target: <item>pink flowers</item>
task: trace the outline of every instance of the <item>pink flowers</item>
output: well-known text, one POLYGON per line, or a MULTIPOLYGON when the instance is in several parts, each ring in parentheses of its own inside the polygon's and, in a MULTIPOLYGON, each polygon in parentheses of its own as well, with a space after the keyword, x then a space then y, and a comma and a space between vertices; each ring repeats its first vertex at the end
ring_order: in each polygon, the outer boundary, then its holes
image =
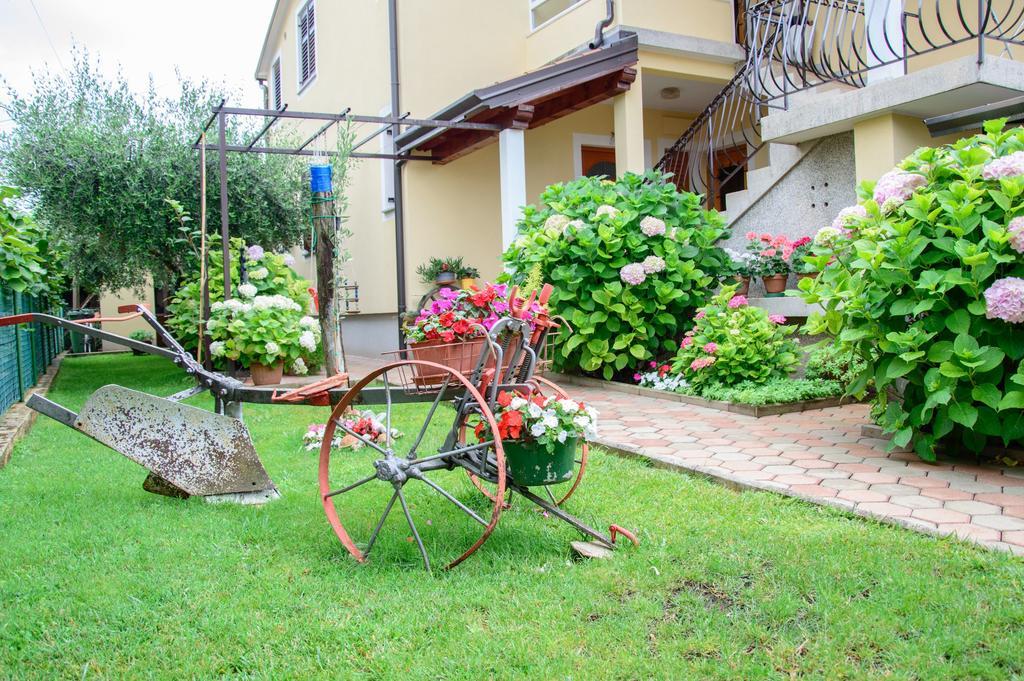
POLYGON ((693 343, 693 339, 690 335, 683 338, 679 346, 684 349, 689 347, 693 343))
POLYGON ((703 346, 703 350, 709 354, 713 354, 717 351, 718 347, 717 343, 712 342, 708 342, 703 346))
POLYGON ((660 257, 652 255, 645 258, 641 264, 646 274, 652 274, 663 271, 666 267, 665 261, 660 257))
POLYGON ((712 356, 707 357, 702 357, 694 359, 690 364, 690 369, 696 371, 708 367, 716 362, 716 358, 712 356))
POLYGON ((873 197, 884 213, 890 212, 910 198, 916 188, 926 184, 927 180, 924 176, 914 173, 910 173, 899 168, 895 168, 882 176, 876 184, 873 197))
POLYGON ((701 319, 705 318, 706 314, 706 309, 702 308, 698 310, 694 316, 694 320, 697 321, 701 320, 701 319))
POLYGON ((1024 215, 1011 220, 1008 226, 1009 238, 1010 246, 1019 253, 1024 253, 1024 215))
POLYGON ((991 180, 1009 177, 1024 175, 1024 151, 1018 151, 1011 154, 991 160, 985 166, 982 174, 984 179, 991 180))
POLYGON ((632 263, 626 265, 621 268, 619 274, 622 281, 629 285, 638 285, 642 283, 646 280, 646 273, 643 264, 639 263, 632 263))
POLYGON ((660 219, 653 216, 647 216, 642 219, 640 224, 641 230, 647 237, 659 236, 665 234, 666 230, 666 223, 660 219))
POLYGON ((769 321, 776 324, 781 325, 786 323, 787 319, 785 316, 777 314, 772 314, 768 316, 769 321))
POLYGON ((1016 324, 1024 322, 1024 279, 1016 277, 1007 277, 995 281, 984 293, 986 304, 986 317, 990 319, 997 319, 1016 324))
POLYGON ((728 303, 728 308, 735 309, 747 305, 748 302, 746 297, 742 295, 736 295, 731 298, 728 303))
POLYGON ((854 205, 842 209, 834 219, 831 226, 837 230, 844 230, 852 223, 859 219, 867 218, 867 210, 861 205, 854 205))

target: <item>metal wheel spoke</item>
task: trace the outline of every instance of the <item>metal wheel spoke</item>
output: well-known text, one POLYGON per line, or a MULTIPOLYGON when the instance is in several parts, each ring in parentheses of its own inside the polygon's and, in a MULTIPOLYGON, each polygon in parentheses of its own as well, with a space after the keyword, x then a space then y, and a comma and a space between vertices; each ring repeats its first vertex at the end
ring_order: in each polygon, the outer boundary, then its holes
POLYGON ((436 491, 477 522, 484 526, 489 524, 475 512, 469 508, 439 485, 420 473, 417 478, 436 491))
POLYGON ((410 465, 416 465, 441 458, 453 456, 488 447, 493 446, 493 440, 455 449, 424 457, 410 461, 410 465))
POLYGON ((428 427, 439 404, 448 387, 451 375, 446 373, 445 379, 437 395, 434 400, 418 435, 407 456, 408 459, 413 459, 418 448, 422 441, 428 427))
POLYGON ((549 487, 545 486, 544 489, 550 501, 553 505, 557 505, 558 503, 556 500, 549 487))
POLYGON ((334 418, 333 421, 337 427, 341 429, 348 434, 356 438, 365 444, 376 450, 381 454, 386 456, 389 453, 373 442, 367 439, 346 426, 340 421, 334 418))
POLYGON ((324 494, 323 498, 333 497, 345 493, 377 478, 376 473, 343 488, 324 494))
POLYGON ((396 487, 396 493, 401 505, 408 524, 422 556, 426 568, 429 573, 430 565, 429 558, 419 534, 417 530, 405 499, 400 487, 396 487))
POLYGON ((376 540, 378 535, 395 502, 398 497, 399 493, 397 488, 388 503, 368 542, 367 547, 364 553, 364 556, 368 556, 376 540))

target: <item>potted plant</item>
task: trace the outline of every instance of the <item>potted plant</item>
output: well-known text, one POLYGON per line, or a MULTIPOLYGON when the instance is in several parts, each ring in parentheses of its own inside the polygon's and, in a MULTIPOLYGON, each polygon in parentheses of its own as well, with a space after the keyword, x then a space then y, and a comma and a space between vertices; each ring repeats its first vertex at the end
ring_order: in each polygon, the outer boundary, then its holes
POLYGON ((460 287, 463 289, 469 289, 475 285, 475 281, 480 275, 479 271, 474 267, 462 264, 460 258, 460 265, 457 271, 457 276, 460 281, 460 287))
POLYGON ((422 283, 429 285, 443 286, 453 284, 457 280, 459 269, 463 267, 461 258, 431 258, 425 263, 420 265, 416 271, 422 283))
POLYGON ((730 259, 732 275, 738 286, 737 295, 748 295, 750 281, 755 265, 756 258, 752 253, 746 252, 742 253, 730 248, 726 248, 725 250, 730 259))
POLYGON ((790 269, 789 261, 793 248, 792 243, 783 235, 774 236, 767 233, 758 235, 754 232, 748 232, 746 236, 748 242, 746 251, 754 256, 754 264, 752 268, 762 277, 767 297, 778 297, 784 294, 790 269))
MULTIPOLYGON (((497 408, 494 413, 505 455, 507 473, 518 485, 531 486, 558 484, 572 479, 574 473, 577 447, 580 439, 591 440, 597 436, 597 414, 595 410, 571 399, 558 399, 552 396, 530 395, 500 391, 497 397, 497 408)), ((482 421, 475 428, 476 437, 482 442, 492 436, 482 421)))
POLYGON ((297 361, 316 352, 320 343, 320 330, 317 320, 306 315, 299 304, 284 295, 264 296, 245 296, 253 290, 239 287, 242 297, 215 303, 211 306, 211 315, 206 327, 211 339, 210 352, 213 357, 231 359, 250 369, 254 385, 280 384, 285 362, 294 367, 297 361))
MULTIPOLYGON (((438 299, 422 310, 404 329, 412 358, 444 365, 464 373, 472 370, 479 358, 485 342, 484 336, 510 308, 506 284, 486 284, 482 289, 475 286, 469 289, 458 290, 442 288, 438 299)), ((430 385, 440 377, 428 367, 416 366, 416 383, 422 386, 430 385)), ((533 316, 542 311, 542 307, 535 303, 527 314, 526 321, 532 321, 533 316)))
POLYGON ((805 257, 813 255, 811 251, 813 241, 811 237, 804 237, 791 243, 793 248, 790 258, 790 262, 791 270, 797 275, 798 279, 811 278, 816 278, 819 272, 815 266, 805 260, 805 257))
MULTIPOLYGON (((129 334, 129 338, 141 342, 152 344, 154 336, 152 332, 140 329, 134 331, 129 334)), ((141 356, 145 354, 144 352, 140 350, 132 349, 132 354, 136 356, 141 356)))

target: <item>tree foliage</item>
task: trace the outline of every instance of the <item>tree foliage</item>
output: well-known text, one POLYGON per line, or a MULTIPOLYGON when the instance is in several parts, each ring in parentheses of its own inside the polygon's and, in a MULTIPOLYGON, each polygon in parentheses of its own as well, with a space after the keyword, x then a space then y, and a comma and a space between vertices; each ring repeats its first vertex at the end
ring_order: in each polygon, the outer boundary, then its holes
MULTIPOLYGON (((199 157, 192 145, 212 108, 223 96, 207 83, 181 80, 179 95, 174 99, 158 97, 152 86, 144 93, 133 92, 122 75, 106 79, 88 54, 79 52, 68 74, 35 74, 34 91, 24 95, 11 91, 8 111, 15 127, 0 138, 0 169, 13 182, 23 187, 35 206, 36 217, 49 228, 54 239, 67 254, 64 268, 86 287, 111 289, 142 284, 150 274, 158 284, 172 283, 198 263, 192 250, 181 247, 179 227, 164 201, 168 197, 180 200, 187 212, 199 216, 199 157)), ((233 153, 228 164, 231 234, 273 249, 298 243, 305 228, 305 208, 302 202, 303 164, 292 157, 233 153)), ((217 155, 207 154, 208 220, 213 232, 220 221, 217 155)), ((228 144, 246 142, 263 121, 239 122, 228 118, 226 129, 228 144)))
POLYGON ((59 260, 50 248, 45 230, 33 220, 31 216, 15 208, 14 201, 20 194, 15 188, 0 185, 0 288, 36 297, 56 299, 62 291, 63 277, 57 264, 59 260))

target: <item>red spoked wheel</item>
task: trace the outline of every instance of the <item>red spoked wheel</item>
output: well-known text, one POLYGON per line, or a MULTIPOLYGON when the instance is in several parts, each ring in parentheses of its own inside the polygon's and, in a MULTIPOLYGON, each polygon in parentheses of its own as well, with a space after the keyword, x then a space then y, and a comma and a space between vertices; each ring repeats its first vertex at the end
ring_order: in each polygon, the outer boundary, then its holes
MULTIPOLYGON (((544 491, 553 505, 560 506, 572 496, 580 484, 584 475, 588 461, 589 449, 588 443, 581 439, 576 458, 578 469, 571 483, 544 487, 544 491)), ((536 374, 531 380, 541 394, 551 393, 561 400, 570 397, 562 388, 553 382, 536 374)), ((497 495, 493 485, 489 485, 480 480, 478 476, 467 470, 469 476, 474 486, 490 500, 495 501, 505 495, 497 495)), ((465 425, 460 431, 459 441, 465 444, 467 434, 465 425)), ((503 506, 508 507, 507 501, 503 506)))
MULTIPOLYGON (((467 445, 456 436, 469 415, 483 420, 495 434, 498 426, 482 395, 460 372, 436 363, 407 359, 374 370, 350 389, 334 409, 324 431, 320 449, 319 484, 322 503, 330 525, 346 550, 358 561, 365 563, 397 501, 428 571, 431 565, 428 546, 441 552, 448 569, 459 564, 484 544, 498 522, 503 505, 494 499, 477 509, 471 507, 480 500, 475 494, 466 503, 434 479, 440 472, 469 463, 494 486, 499 500, 504 496, 506 484, 504 453, 500 439, 467 445), (396 405, 412 401, 430 407, 411 442, 400 439, 393 434, 396 405), (373 414, 384 437, 367 438, 351 426, 353 409, 365 404, 380 405, 385 411, 373 414), (414 401, 392 378, 429 374, 439 389, 414 401), (451 514, 441 512, 442 499, 445 510, 454 506, 464 519, 458 528, 441 530, 451 514), (471 405, 460 418, 448 403, 453 396, 465 396, 471 405), (348 437, 362 446, 357 451, 332 447, 335 437, 348 437), (379 520, 367 522, 377 515, 366 509, 387 501, 379 520), (419 497, 410 501, 406 486, 413 480, 424 484, 414 486, 419 497), (436 447, 442 435, 450 435, 450 444, 436 447), (417 526, 413 514, 426 515, 424 524, 417 526), (381 491, 385 484, 391 492, 390 499, 381 491), (421 527, 429 527, 428 535, 421 535, 421 527), (465 524, 479 526, 479 534, 465 524)), ((402 418, 411 421, 409 410, 417 407, 401 404, 402 418)))

